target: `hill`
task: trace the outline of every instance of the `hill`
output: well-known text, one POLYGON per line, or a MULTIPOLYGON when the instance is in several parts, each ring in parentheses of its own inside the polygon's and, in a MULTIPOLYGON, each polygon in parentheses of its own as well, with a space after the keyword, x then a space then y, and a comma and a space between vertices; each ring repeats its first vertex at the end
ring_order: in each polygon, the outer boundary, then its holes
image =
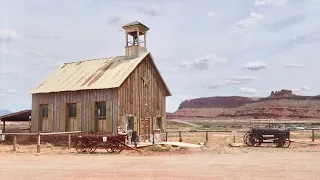
POLYGON ((3 109, 0 109, 0 116, 7 115, 5 114, 10 114, 11 112, 11 111, 3 109))
POLYGON ((256 119, 265 118, 320 118, 320 96, 301 96, 293 94, 291 90, 283 89, 280 91, 271 92, 270 96, 266 97, 259 97, 253 98, 237 96, 227 96, 209 97, 205 97, 182 101, 177 111, 167 114, 168 118, 195 117, 222 117, 245 118, 258 118, 256 119))

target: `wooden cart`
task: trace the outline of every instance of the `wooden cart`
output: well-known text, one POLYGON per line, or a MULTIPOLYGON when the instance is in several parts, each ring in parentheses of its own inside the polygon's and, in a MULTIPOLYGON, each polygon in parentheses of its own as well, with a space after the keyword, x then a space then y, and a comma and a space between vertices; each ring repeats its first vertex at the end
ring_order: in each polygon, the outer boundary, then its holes
POLYGON ((112 153, 119 153, 126 147, 125 143, 127 136, 125 135, 119 135, 115 136, 107 135, 85 135, 83 136, 79 136, 73 139, 73 143, 75 148, 77 152, 81 153, 85 152, 90 153, 92 153, 96 151, 96 149, 106 149, 107 152, 112 153))

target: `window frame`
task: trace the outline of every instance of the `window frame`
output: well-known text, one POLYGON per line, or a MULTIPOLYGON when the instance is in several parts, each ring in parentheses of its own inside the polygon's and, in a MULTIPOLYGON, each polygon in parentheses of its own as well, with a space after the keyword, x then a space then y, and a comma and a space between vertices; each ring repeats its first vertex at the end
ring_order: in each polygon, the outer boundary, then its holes
POLYGON ((49 105, 47 104, 40 104, 40 108, 41 114, 40 115, 41 119, 44 119, 49 118, 49 105), (46 110, 46 111, 43 110, 47 109, 46 110))
POLYGON ((96 102, 96 115, 98 120, 105 120, 106 118, 106 114, 107 116, 106 111, 107 111, 106 106, 106 102, 96 102), (100 112, 101 109, 101 114, 100 112))
POLYGON ((161 130, 162 128, 162 119, 163 121, 162 117, 156 117, 156 121, 155 125, 156 123, 156 128, 154 129, 161 130), (160 124, 157 123, 161 122, 160 123, 160 124))
POLYGON ((68 112, 68 118, 76 118, 77 116, 77 104, 75 103, 69 103, 67 104, 68 112))
POLYGON ((132 116, 127 116, 126 119, 126 123, 125 121, 126 127, 125 125, 126 130, 125 128, 126 132, 129 132, 134 131, 134 117, 132 116), (132 129, 128 129, 129 125, 131 128, 132 129), (131 123, 129 122, 132 121, 131 123))

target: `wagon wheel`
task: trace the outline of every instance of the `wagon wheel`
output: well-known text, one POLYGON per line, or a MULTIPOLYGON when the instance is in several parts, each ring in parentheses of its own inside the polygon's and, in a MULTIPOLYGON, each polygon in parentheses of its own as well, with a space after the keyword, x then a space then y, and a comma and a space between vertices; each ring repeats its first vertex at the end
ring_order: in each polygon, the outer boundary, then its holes
POLYGON ((95 145, 92 140, 91 138, 87 137, 85 137, 86 144, 87 148, 87 152, 89 152, 90 153, 95 151, 96 149, 95 145))
POLYGON ((263 140, 259 137, 257 136, 259 135, 254 134, 250 134, 248 139, 249 141, 250 146, 252 146, 256 147, 260 145, 261 145, 262 141, 263 140))
POLYGON ((105 144, 105 146, 104 146, 106 150, 108 153, 112 153, 113 151, 112 150, 113 144, 109 141, 108 140, 105 144))
POLYGON ((74 145, 76 150, 78 153, 82 153, 87 151, 87 148, 85 142, 82 140, 85 140, 81 137, 80 137, 76 139, 75 140, 74 145))
POLYGON ((286 140, 283 138, 277 138, 275 142, 277 148, 278 147, 282 147, 286 144, 286 140))
POLYGON ((97 142, 91 141, 90 147, 91 147, 89 151, 89 153, 92 153, 96 151, 98 145, 97 142))
POLYGON ((244 135, 243 140, 246 145, 250 146, 249 140, 250 134, 250 132, 248 132, 244 135))
POLYGON ((88 137, 79 137, 76 142, 75 146, 76 148, 76 150, 79 154, 79 152, 83 153, 84 152, 90 152, 92 149, 92 140, 88 137))
POLYGON ((290 146, 291 142, 291 140, 290 139, 286 139, 285 142, 286 143, 282 146, 288 148, 290 146))
POLYGON ((111 149, 112 149, 112 152, 114 152, 118 154, 124 149, 124 145, 121 141, 117 139, 113 139, 112 142, 113 145, 111 149))

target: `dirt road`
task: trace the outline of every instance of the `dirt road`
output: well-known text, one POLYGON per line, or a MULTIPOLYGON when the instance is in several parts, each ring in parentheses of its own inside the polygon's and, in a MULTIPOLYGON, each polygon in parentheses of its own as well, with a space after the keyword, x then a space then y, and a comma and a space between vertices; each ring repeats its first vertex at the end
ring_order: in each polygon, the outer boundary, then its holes
POLYGON ((234 155, 230 154, 202 154, 198 153, 194 154, 182 155, 138 156, 114 155, 44 155, 37 156, 31 155, 16 155, 0 156, 0 180, 12 180, 27 179, 31 180, 58 179, 70 180, 83 179, 117 179, 121 180, 128 179, 142 180, 147 179, 159 179, 163 180, 180 179, 191 179, 198 180, 206 179, 211 180, 215 179, 242 180, 258 179, 260 180, 279 179, 283 180, 290 179, 301 179, 316 180, 320 179, 320 152, 280 152, 276 153, 268 152, 251 152, 234 155))

